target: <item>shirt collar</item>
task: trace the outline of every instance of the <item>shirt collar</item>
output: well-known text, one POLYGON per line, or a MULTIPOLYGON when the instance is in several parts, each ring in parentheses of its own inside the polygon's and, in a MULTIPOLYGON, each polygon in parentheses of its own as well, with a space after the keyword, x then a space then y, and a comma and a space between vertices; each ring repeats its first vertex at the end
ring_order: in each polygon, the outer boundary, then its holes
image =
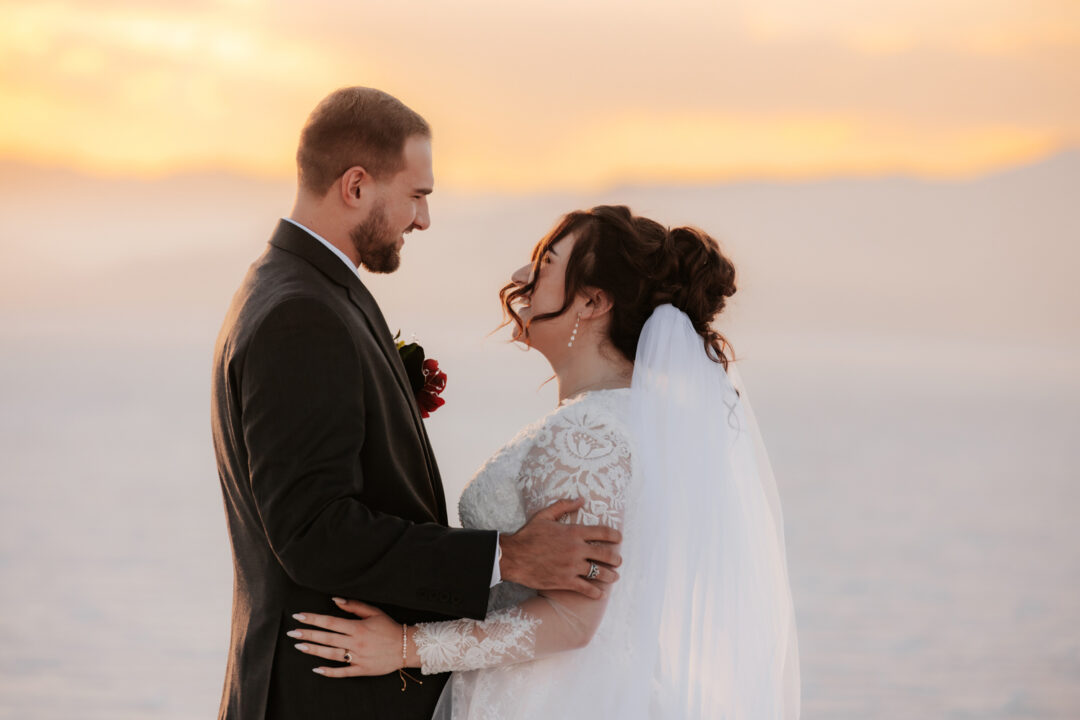
POLYGON ((359 269, 349 258, 345 253, 317 233, 291 218, 285 217, 283 220, 288 222, 305 231, 329 249, 346 264, 353 273, 359 274, 359 269))

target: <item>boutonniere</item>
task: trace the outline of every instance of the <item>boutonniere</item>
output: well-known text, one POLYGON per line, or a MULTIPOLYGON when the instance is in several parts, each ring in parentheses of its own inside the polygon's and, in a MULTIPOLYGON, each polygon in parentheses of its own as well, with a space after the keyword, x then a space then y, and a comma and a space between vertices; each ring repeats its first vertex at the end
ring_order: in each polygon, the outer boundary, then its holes
POLYGON ((447 377, 434 359, 426 358, 423 348, 417 343, 406 343, 400 339, 400 330, 394 337, 395 343, 415 397, 423 418, 427 418, 433 412, 444 404, 445 400, 439 396, 445 389, 447 377))

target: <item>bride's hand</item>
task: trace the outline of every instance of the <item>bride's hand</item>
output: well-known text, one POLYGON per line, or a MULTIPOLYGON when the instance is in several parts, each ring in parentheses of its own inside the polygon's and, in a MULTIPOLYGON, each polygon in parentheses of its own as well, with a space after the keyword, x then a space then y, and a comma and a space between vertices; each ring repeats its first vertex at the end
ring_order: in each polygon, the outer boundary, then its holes
POLYGON ((287 636, 301 641, 295 647, 302 652, 339 663, 349 663, 343 667, 315 667, 313 672, 332 678, 385 675, 402 667, 402 626, 378 608, 353 600, 334 598, 339 608, 359 616, 359 621, 311 613, 299 613, 292 616, 299 621, 323 630, 303 628, 290 631, 287 636))

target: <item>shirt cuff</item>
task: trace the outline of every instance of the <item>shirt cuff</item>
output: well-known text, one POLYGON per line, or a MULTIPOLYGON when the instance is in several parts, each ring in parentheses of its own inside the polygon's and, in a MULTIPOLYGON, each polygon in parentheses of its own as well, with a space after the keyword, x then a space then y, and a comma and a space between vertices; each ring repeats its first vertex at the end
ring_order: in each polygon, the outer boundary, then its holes
POLYGON ((499 541, 499 532, 496 535, 496 546, 494 564, 493 562, 492 577, 490 587, 493 587, 498 584, 501 580, 500 562, 502 554, 501 547, 499 541))

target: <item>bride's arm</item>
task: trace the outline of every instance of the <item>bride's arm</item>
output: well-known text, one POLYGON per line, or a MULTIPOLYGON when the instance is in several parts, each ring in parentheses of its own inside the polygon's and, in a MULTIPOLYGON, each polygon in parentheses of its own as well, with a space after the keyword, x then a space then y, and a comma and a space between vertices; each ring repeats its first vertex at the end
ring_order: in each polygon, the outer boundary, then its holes
MULTIPOLYGON (((419 624, 410 634, 409 650, 416 649, 409 666, 418 661, 425 674, 456 670, 467 670, 525 661, 557 652, 583 647, 589 642, 601 622, 608 597, 594 600, 570 591, 544 592, 516 606, 489 613, 484 621, 462 620, 419 624)), ((604 524, 618 529, 623 517, 625 492, 631 476, 631 454, 625 434, 613 423, 584 411, 561 414, 539 438, 524 462, 522 481, 526 511, 532 513, 560 498, 585 498, 585 504, 574 521, 585 524, 604 524)), ((581 575, 587 575, 589 566, 582 566, 581 575)))
POLYGON ((603 616, 607 598, 594 600, 573 592, 557 591, 532 598, 516 606, 489 613, 485 621, 460 620, 421 624, 410 628, 408 666, 419 666, 424 674, 477 669, 527 661, 553 653, 584 647, 591 639, 603 616))
MULTIPOLYGON (((425 674, 482 668, 521 662, 586 645, 600 624, 607 602, 606 596, 595 600, 572 591, 549 591, 511 607, 488 613, 484 621, 465 619, 421 624, 407 629, 376 608, 356 601, 338 600, 339 607, 363 619, 353 620, 310 614, 295 616, 298 621, 329 631, 300 629, 289 632, 290 636, 304 641, 296 647, 305 653, 349 665, 345 667, 317 667, 314 671, 329 677, 380 675, 402 667, 420 667, 425 674)), ((525 509, 530 514, 547 507, 553 500, 584 498, 584 505, 573 520, 578 523, 619 528, 622 523, 626 492, 631 479, 632 465, 630 445, 620 425, 612 418, 576 406, 559 415, 540 433, 522 468, 521 480, 525 509)), ((586 576, 590 567, 583 561, 580 575, 586 576)))

